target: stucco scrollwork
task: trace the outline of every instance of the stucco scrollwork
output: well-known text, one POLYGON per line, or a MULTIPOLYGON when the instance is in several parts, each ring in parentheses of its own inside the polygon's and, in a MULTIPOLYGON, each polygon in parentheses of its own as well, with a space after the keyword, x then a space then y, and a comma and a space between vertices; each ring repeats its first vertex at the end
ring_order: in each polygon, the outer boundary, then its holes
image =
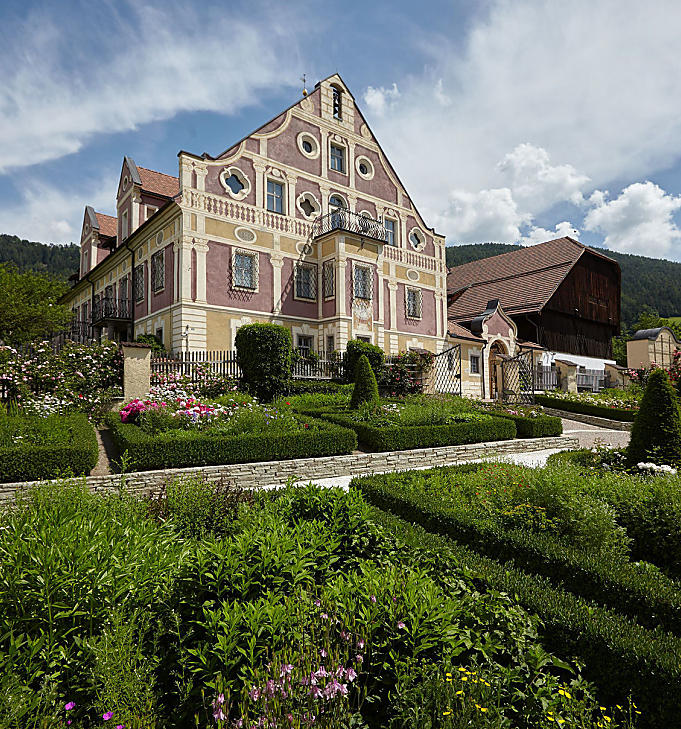
POLYGON ((248 195, 251 189, 251 182, 247 175, 239 168, 235 166, 228 166, 221 171, 219 177, 219 181, 227 193, 233 198, 237 200, 242 200, 248 195))
POLYGON ((425 234, 417 227, 413 227, 410 231, 408 235, 408 239, 411 246, 414 250, 419 251, 423 250, 425 246, 426 241, 425 234))

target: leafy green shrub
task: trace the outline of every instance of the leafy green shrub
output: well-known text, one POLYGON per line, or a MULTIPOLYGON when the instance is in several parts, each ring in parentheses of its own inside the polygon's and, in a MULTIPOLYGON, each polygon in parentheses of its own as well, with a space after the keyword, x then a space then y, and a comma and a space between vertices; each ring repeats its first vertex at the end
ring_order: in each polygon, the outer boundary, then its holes
POLYGON ((338 390, 329 392, 314 392, 302 394, 285 396, 280 398, 273 402, 273 407, 280 409, 291 408, 296 411, 301 412, 307 412, 324 408, 337 408, 349 405, 354 385, 341 385, 338 390))
POLYGON ((561 418, 552 416, 543 415, 539 415, 535 417, 530 417, 522 415, 515 415, 503 412, 493 411, 496 417, 502 417, 510 419, 516 424, 517 438, 533 438, 557 436, 561 435, 563 431, 561 418))
POLYGON ((640 462, 653 461, 657 464, 681 465, 681 414, 677 397, 666 371, 658 369, 651 373, 641 403, 639 412, 632 427, 631 436, 627 451, 627 460, 630 466, 640 462))
POLYGON ((634 420, 638 411, 634 409, 611 407, 606 404, 598 404, 576 400, 572 400, 554 397, 549 395, 535 394, 536 403, 546 407, 565 411, 585 414, 603 418, 621 421, 630 422, 634 420))
MULTIPOLYGON (((421 526, 415 526, 411 516, 404 519, 376 508, 371 517, 397 537, 410 550, 429 550, 438 555, 442 564, 455 563, 475 574, 487 588, 513 595, 517 602, 541 619, 540 636, 548 648, 563 657, 576 657, 582 663, 585 676, 597 685, 599 697, 604 701, 624 705, 629 697, 633 698, 640 714, 636 714, 639 728, 651 729, 675 723, 678 712, 676 697, 681 689, 681 639, 659 630, 649 630, 609 610, 555 587, 545 578, 529 575, 507 563, 500 563, 438 534, 428 532, 421 526)), ((601 726, 611 725, 601 719, 601 726)))
POLYGON ((391 360, 389 364, 385 364, 381 370, 378 379, 380 391, 386 395, 397 396, 419 393, 423 391, 423 383, 433 366, 435 354, 428 352, 406 351, 399 354, 391 360))
MULTIPOLYGON (((357 421, 348 414, 320 412, 318 417, 351 429, 356 432, 361 445, 366 449, 373 451, 392 451, 460 444, 513 439, 516 434, 515 424, 507 419, 479 416, 471 422, 457 422, 446 425, 429 425, 407 426, 391 424, 372 425, 357 421)), ((476 414, 463 413, 462 416, 469 415, 474 418, 476 414)))
POLYGON ((285 393, 291 378, 292 356, 292 341, 290 331, 284 326, 267 323, 259 323, 241 326, 238 330, 235 339, 235 345, 237 352, 237 361, 242 373, 242 378, 250 393, 259 399, 267 401, 285 393))
POLYGON ((302 432, 280 433, 245 433, 236 435, 187 430, 166 431, 156 435, 149 435, 135 425, 121 422, 117 414, 112 414, 108 420, 114 440, 121 453, 127 452, 130 468, 141 470, 238 463, 315 457, 350 453, 356 448, 357 438, 351 430, 334 426, 311 418, 300 418, 303 428, 302 432))
POLYGON ((339 382, 328 380, 315 380, 305 379, 303 380, 292 380, 289 382, 286 395, 291 397, 300 395, 311 394, 331 394, 339 392, 343 392, 347 390, 348 386, 339 382))
POLYGON ((153 334, 141 334, 137 336, 136 341, 137 343, 144 344, 150 346, 153 352, 165 352, 165 346, 160 338, 153 334))
POLYGON ((375 374, 366 355, 361 355, 357 362, 355 373, 355 382, 350 404, 350 409, 355 409, 364 404, 374 405, 377 406, 379 402, 379 396, 377 383, 375 374))
POLYGON ((379 377, 384 364, 385 356, 383 350, 379 347, 357 339, 353 339, 348 341, 345 351, 342 358, 345 381, 349 383, 354 382, 356 373, 357 362, 362 355, 365 355, 368 359, 375 375, 379 377))
POLYGON ((74 475, 87 474, 95 467, 98 459, 98 444, 94 429, 82 412, 69 415, 52 415, 47 417, 15 416, 0 416, 0 482, 31 481, 52 478, 70 474, 74 475))

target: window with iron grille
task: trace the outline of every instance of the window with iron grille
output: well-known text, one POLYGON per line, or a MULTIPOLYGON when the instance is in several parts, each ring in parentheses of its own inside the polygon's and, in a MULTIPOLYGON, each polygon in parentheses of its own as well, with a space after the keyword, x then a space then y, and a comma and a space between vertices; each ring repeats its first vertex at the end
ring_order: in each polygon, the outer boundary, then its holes
POLYGON ((297 337, 297 348, 299 352, 302 356, 309 356, 310 352, 313 351, 314 345, 314 337, 307 335, 302 335, 298 334, 297 337))
POLYGON ((344 148, 337 145, 331 144, 330 147, 330 167, 331 169, 341 173, 345 173, 345 152, 344 148))
POLYGON ((126 303, 128 296, 128 278, 126 274, 119 282, 119 299, 126 303))
POLYGON ((152 289, 154 293, 161 291, 165 285, 165 264, 164 251, 162 250, 153 254, 151 260, 152 285, 152 289))
POLYGON ((143 264, 135 267, 133 271, 133 289, 135 301, 138 302, 143 300, 145 294, 144 267, 143 264))
POLYGON ((421 290, 407 287, 406 292, 406 317, 414 319, 420 319, 422 316, 422 294, 421 290))
POLYGON ((356 265, 353 272, 354 284, 353 290, 355 299, 372 300, 372 272, 370 268, 360 265, 356 265))
POLYGON ((470 374, 480 374, 480 355, 470 355, 470 374))
POLYGON ((323 267, 323 294, 324 298, 333 298, 335 295, 335 275, 334 260, 324 262, 323 267))
POLYGON ((257 253, 240 250, 235 250, 233 254, 232 265, 233 271, 232 283, 234 288, 255 291, 258 286, 258 257, 257 253))
POLYGON ((299 262, 296 264, 295 275, 295 298, 310 300, 316 300, 317 296, 317 267, 313 264, 299 262))

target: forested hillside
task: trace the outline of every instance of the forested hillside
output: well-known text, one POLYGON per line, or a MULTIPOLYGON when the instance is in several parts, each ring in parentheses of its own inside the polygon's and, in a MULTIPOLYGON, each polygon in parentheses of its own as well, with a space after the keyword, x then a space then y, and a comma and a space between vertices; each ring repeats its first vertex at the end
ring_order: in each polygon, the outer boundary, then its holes
MULTIPOLYGON (((605 249, 595 248, 600 252, 616 260, 620 265, 622 273, 622 326, 629 328, 638 318, 640 313, 648 308, 656 310, 663 317, 681 315, 681 263, 616 252, 605 249)), ((493 243, 447 246, 447 263, 449 267, 515 250, 520 246, 493 243)))
POLYGON ((29 270, 50 273, 61 279, 65 280, 79 268, 79 246, 74 244, 66 245, 52 245, 24 240, 10 234, 0 234, 0 263, 10 262, 15 264, 19 270, 24 271, 29 270))

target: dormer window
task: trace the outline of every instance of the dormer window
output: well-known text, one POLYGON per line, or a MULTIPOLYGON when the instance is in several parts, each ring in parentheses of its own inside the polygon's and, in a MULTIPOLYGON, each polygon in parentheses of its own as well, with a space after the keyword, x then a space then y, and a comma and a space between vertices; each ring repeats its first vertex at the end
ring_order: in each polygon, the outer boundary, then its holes
POLYGON ((333 117, 338 120, 342 120, 342 92, 340 88, 335 85, 331 85, 332 95, 332 101, 333 117))

